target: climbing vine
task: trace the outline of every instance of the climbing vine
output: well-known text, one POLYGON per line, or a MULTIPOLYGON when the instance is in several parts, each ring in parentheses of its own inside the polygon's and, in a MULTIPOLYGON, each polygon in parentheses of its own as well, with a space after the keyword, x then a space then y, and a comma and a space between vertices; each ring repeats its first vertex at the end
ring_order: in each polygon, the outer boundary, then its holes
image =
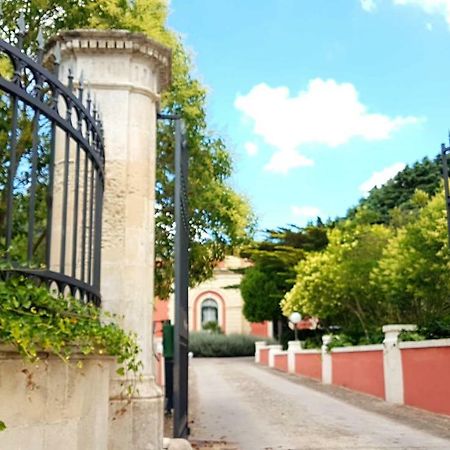
MULTIPOLYGON (((142 366, 139 356, 140 349, 133 334, 126 333, 115 322, 116 318, 91 304, 85 304, 72 297, 66 296, 55 296, 43 286, 38 286, 31 280, 21 276, 16 276, 0 282, 0 343, 14 345, 25 361, 36 362, 40 357, 40 353, 45 352, 55 354, 68 363, 73 355, 81 353, 85 355, 100 354, 115 356, 118 364, 117 373, 122 376, 132 373, 136 379, 142 366)), ((126 392, 129 397, 133 394, 133 386, 128 386, 126 392)), ((6 426, 0 421, 0 431, 6 426)))

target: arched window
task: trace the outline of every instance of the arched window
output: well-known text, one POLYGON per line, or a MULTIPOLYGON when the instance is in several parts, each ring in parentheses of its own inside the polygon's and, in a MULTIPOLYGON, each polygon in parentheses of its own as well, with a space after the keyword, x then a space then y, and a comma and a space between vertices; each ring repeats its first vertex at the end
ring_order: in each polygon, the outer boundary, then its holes
POLYGON ((203 301, 201 305, 201 322, 202 326, 209 322, 218 322, 218 305, 216 301, 210 298, 208 298, 203 301))

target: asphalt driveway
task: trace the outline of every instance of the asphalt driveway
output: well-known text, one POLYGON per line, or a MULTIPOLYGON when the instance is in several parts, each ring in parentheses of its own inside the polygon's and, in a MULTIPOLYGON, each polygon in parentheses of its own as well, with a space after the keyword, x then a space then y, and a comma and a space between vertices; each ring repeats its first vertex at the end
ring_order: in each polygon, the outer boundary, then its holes
POLYGON ((215 448, 248 450, 271 449, 362 449, 366 450, 379 449, 450 449, 450 418, 424 412, 408 407, 391 405, 372 397, 331 386, 325 386, 311 380, 281 373, 254 364, 251 358, 194 358, 190 363, 191 436, 194 441, 217 441, 215 448))

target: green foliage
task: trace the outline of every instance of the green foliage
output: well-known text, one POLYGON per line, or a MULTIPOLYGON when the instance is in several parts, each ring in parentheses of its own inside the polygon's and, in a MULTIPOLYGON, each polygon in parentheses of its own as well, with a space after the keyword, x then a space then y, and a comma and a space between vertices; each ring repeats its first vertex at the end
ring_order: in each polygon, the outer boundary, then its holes
POLYGON ((122 375, 128 372, 138 373, 141 367, 139 359, 139 348, 135 340, 135 336, 125 333, 117 324, 112 322, 113 317, 90 304, 83 304, 79 300, 69 297, 56 297, 50 294, 46 287, 38 287, 31 280, 21 277, 12 277, 0 283, 0 342, 14 345, 27 361, 36 361, 39 357, 39 352, 50 352, 57 355, 65 361, 69 361, 74 352, 80 352, 85 355, 94 354, 105 354, 115 356, 119 365, 118 373, 122 375))
POLYGON ((5 430, 7 427, 5 423, 4 422, 0 420, 0 432, 5 430))
POLYGON ((450 277, 448 276, 450 268, 450 256, 447 246, 447 231, 444 195, 440 192, 421 210, 416 220, 408 224, 399 230, 396 236, 391 239, 378 265, 371 275, 371 284, 374 290, 378 291, 380 296, 388 307, 388 317, 392 322, 403 323, 412 323, 426 327, 431 326, 436 328, 436 324, 447 320, 450 324, 450 277))
POLYGON ((242 297, 244 301, 243 313, 247 320, 251 322, 261 322, 267 320, 275 320, 279 315, 279 297, 276 295, 277 289, 275 281, 271 278, 270 274, 263 271, 258 267, 250 267, 246 273, 241 282, 240 288, 242 297))
POLYGON ((404 342, 407 341, 421 341, 427 338, 426 337, 425 335, 419 332, 403 331, 399 334, 399 340, 404 342))
POLYGON ((310 253, 297 267, 297 277, 295 285, 285 296, 282 302, 283 314, 288 315, 294 310, 311 316, 320 317, 322 326, 333 325, 339 325, 355 336, 369 336, 371 330, 383 320, 384 312, 379 300, 373 293, 368 282, 370 272, 376 264, 391 234, 390 230, 382 225, 368 225, 357 215, 355 219, 342 222, 328 233, 329 245, 323 252, 310 253))
POLYGON ((386 183, 379 188, 376 187, 371 190, 368 196, 360 201, 358 206, 349 211, 348 217, 353 217, 358 209, 362 207, 366 208, 374 213, 374 220, 378 223, 391 223, 394 218, 400 214, 408 215, 411 210, 416 208, 412 201, 416 190, 420 190, 429 195, 434 195, 439 189, 441 177, 441 161, 439 155, 433 160, 426 158, 419 162, 407 167, 386 183))
POLYGON ((261 338, 247 335, 237 334, 224 335, 222 334, 213 334, 206 332, 191 332, 189 336, 189 351, 193 352, 194 357, 225 357, 248 356, 253 356, 255 352, 255 342, 261 340, 261 338))
MULTIPOLYGON (((11 42, 15 40, 16 23, 20 12, 24 11, 27 28, 23 43, 29 53, 36 51, 36 39, 38 28, 42 26, 45 37, 49 37, 63 29, 123 29, 143 33, 172 49, 172 75, 171 86, 162 96, 161 107, 164 113, 180 114, 185 122, 189 161, 190 251, 190 283, 196 284, 210 277, 216 263, 222 259, 226 251, 245 242, 255 223, 248 202, 229 187, 228 180, 232 172, 232 163, 230 154, 223 140, 208 129, 206 118, 206 90, 199 81, 191 76, 191 61, 178 36, 166 26, 168 11, 168 2, 164 0, 84 0, 81 8, 79 0, 3 0, 3 15, 0 19, 1 36, 11 42)), ((173 285, 174 233, 174 131, 173 124, 159 121, 158 126, 158 136, 156 176, 155 254, 156 258, 155 291, 160 298, 168 298, 173 285)))
POLYGON ((265 240, 261 242, 256 242, 250 247, 243 250, 240 255, 250 258, 256 265, 246 270, 240 286, 242 296, 244 300, 243 312, 248 321, 255 322, 261 322, 267 320, 277 320, 282 318, 279 304, 284 295, 294 284, 296 274, 295 269, 296 264, 305 257, 305 252, 323 249, 328 243, 326 231, 319 219, 317 226, 309 225, 303 229, 295 226, 281 228, 274 230, 267 230, 265 240))
POLYGON ((215 321, 210 321, 206 323, 202 326, 202 328, 203 330, 208 332, 210 333, 219 334, 223 334, 223 332, 221 328, 217 322, 215 321))

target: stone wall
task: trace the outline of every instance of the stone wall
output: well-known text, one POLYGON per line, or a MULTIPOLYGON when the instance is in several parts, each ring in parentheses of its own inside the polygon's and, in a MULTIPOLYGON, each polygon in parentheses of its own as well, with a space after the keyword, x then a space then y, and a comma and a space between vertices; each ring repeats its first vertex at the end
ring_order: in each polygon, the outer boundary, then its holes
POLYGON ((63 450, 106 450, 108 443, 108 421, 109 373, 113 360, 107 357, 86 357, 81 355, 75 356, 70 364, 53 355, 42 354, 39 362, 34 364, 25 363, 17 352, 4 347, 0 352, 0 418, 8 428, 0 434, 0 450, 44 450, 65 448, 63 450))

